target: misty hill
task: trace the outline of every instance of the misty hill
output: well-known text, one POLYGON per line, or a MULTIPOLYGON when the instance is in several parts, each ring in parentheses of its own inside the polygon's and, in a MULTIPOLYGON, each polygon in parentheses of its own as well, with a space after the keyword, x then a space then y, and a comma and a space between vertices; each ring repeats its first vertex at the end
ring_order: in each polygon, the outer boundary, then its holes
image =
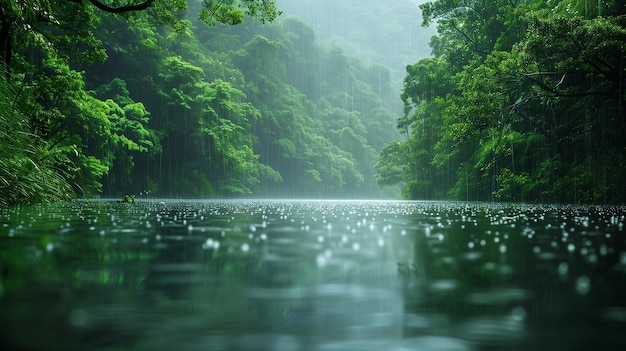
POLYGON ((397 103, 402 80, 406 74, 405 67, 431 55, 431 50, 428 44, 431 38, 436 32, 434 27, 421 27, 422 19, 421 11, 418 6, 427 0, 399 0, 389 1, 367 0, 277 0, 277 6, 282 10, 284 15, 295 15, 311 25, 318 40, 324 47, 337 46, 342 48, 349 54, 369 62, 383 65, 392 71, 392 86, 397 90, 397 103))

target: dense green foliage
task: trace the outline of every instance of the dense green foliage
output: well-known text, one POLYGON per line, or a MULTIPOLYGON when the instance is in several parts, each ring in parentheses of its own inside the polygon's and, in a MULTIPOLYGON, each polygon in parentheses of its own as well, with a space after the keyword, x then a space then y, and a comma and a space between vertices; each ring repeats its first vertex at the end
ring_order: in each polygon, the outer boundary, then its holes
POLYGON ((437 23, 438 33, 431 41, 433 56, 408 66, 402 94, 406 112, 397 125, 407 138, 386 145, 376 166, 379 185, 403 184, 404 197, 416 199, 490 200, 592 203, 621 203, 626 193, 626 142, 623 136, 626 131, 626 67, 623 62, 626 46, 626 9, 621 1, 564 0, 560 1, 521 0, 517 1, 437 0, 422 5, 424 24, 437 23))
MULTIPOLYGON (((374 197, 383 194, 375 185, 402 185, 405 198, 600 203, 623 202, 626 191, 626 109, 624 53, 626 46, 626 10, 620 1, 562 0, 485 1, 481 0, 436 0, 421 5, 424 25, 436 24, 438 33, 430 42, 433 56, 408 65, 401 96, 405 113, 396 122, 389 93, 394 91, 394 74, 386 66, 366 63, 348 54, 344 47, 319 45, 310 26, 297 18, 280 17, 273 0, 216 1, 182 0, 77 1, 3 1, 0 8, 1 102, 0 205, 67 199, 75 195, 116 197, 146 193, 167 197, 287 196, 338 197, 374 197), (393 142, 399 131, 405 138, 393 142), (244 21, 245 16, 255 17, 258 21, 244 21)), ((386 8, 372 4, 372 11, 355 10, 367 19, 386 8)))
POLYGON ((149 194, 166 197, 281 196, 347 197, 380 195, 373 173, 378 151, 395 136, 393 125, 396 118, 381 102, 381 94, 390 91, 390 73, 385 67, 365 64, 336 47, 328 49, 319 46, 310 27, 296 18, 282 18, 271 26, 278 13, 272 1, 131 1, 127 2, 31 0, 2 2, 0 38, 4 72, 3 89, 12 93, 2 94, 2 130, 17 130, 2 137, 8 152, 3 154, 0 193, 3 204, 47 201, 77 196, 121 197, 125 194, 149 194), (242 21, 245 14, 261 21, 242 21))
POLYGON ((0 206, 5 206, 9 204, 35 201, 68 199, 71 195, 71 190, 65 178, 66 172, 57 168, 68 164, 68 158, 61 148, 51 149, 51 143, 31 132, 27 119, 16 107, 15 102, 16 94, 9 86, 5 78, 0 76, 0 134, 0 144, 3 150, 0 154, 0 206))

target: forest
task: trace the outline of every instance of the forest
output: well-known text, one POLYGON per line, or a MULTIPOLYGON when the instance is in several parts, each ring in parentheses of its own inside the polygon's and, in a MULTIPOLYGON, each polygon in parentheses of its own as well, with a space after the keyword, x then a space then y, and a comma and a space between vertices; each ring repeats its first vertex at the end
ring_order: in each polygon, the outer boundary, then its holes
MULTIPOLYGON (((93 197, 120 198, 126 195, 179 198, 284 197, 331 198, 376 198, 392 196, 399 186, 405 199, 590 203, 623 203, 626 192, 625 91, 626 6, 619 0, 436 0, 419 5, 423 18, 415 17, 416 25, 435 26, 437 31, 430 41, 431 55, 407 66, 400 96, 394 96, 394 71, 384 64, 367 62, 345 50, 344 45, 320 45, 311 26, 300 18, 282 15, 278 0, 215 0, 2 0, 0 7, 0 146, 0 206, 93 197), (394 98, 404 106, 398 110, 394 98)), ((356 16, 370 13, 365 2, 353 10, 356 16)), ((394 54, 385 46, 378 52, 380 59, 394 54)), ((394 13, 388 13, 389 28, 394 28, 394 13)))
POLYGON ((405 111, 396 125, 405 137, 385 145, 376 166, 376 177, 380 185, 402 184, 403 197, 414 199, 444 199, 478 201, 513 201, 555 203, 624 203, 626 191, 626 105, 625 96, 626 3, 615 0, 515 0, 438 0, 421 5, 424 26, 436 22, 438 34, 431 39, 432 56, 408 65, 401 95, 405 111))
POLYGON ((2 54, 5 73, 2 78, 2 143, 7 151, 0 156, 0 199, 4 205, 87 197, 121 198, 125 195, 180 198, 279 197, 379 197, 385 192, 376 185, 373 168, 382 147, 399 135, 394 127, 397 116, 389 107, 390 70, 354 58, 337 46, 323 48, 317 44, 311 27, 295 17, 281 16, 273 1, 133 1, 125 2, 31 0, 2 2, 2 54))

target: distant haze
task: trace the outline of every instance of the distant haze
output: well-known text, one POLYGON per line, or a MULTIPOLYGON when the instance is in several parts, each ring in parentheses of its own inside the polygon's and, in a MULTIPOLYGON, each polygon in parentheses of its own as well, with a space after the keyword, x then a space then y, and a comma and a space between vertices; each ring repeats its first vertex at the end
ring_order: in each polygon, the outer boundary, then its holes
POLYGON ((362 59, 366 62, 384 65, 393 72, 394 85, 398 87, 398 93, 405 74, 405 66, 430 56, 431 50, 428 44, 431 38, 436 32, 434 27, 423 28, 421 11, 418 6, 427 0, 395 0, 391 1, 369 0, 276 0, 277 5, 283 12, 283 16, 297 16, 311 25, 319 42, 323 45, 341 47, 348 53, 362 59))

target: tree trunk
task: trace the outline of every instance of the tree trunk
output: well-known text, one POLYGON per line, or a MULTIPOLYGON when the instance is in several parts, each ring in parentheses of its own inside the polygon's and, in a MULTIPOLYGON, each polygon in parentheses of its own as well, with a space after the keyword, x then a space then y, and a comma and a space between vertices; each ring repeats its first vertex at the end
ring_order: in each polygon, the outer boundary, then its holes
POLYGON ((2 61, 1 64, 7 79, 10 78, 10 68, 12 53, 12 33, 13 23, 4 19, 3 19, 0 26, 0 52, 2 61))

